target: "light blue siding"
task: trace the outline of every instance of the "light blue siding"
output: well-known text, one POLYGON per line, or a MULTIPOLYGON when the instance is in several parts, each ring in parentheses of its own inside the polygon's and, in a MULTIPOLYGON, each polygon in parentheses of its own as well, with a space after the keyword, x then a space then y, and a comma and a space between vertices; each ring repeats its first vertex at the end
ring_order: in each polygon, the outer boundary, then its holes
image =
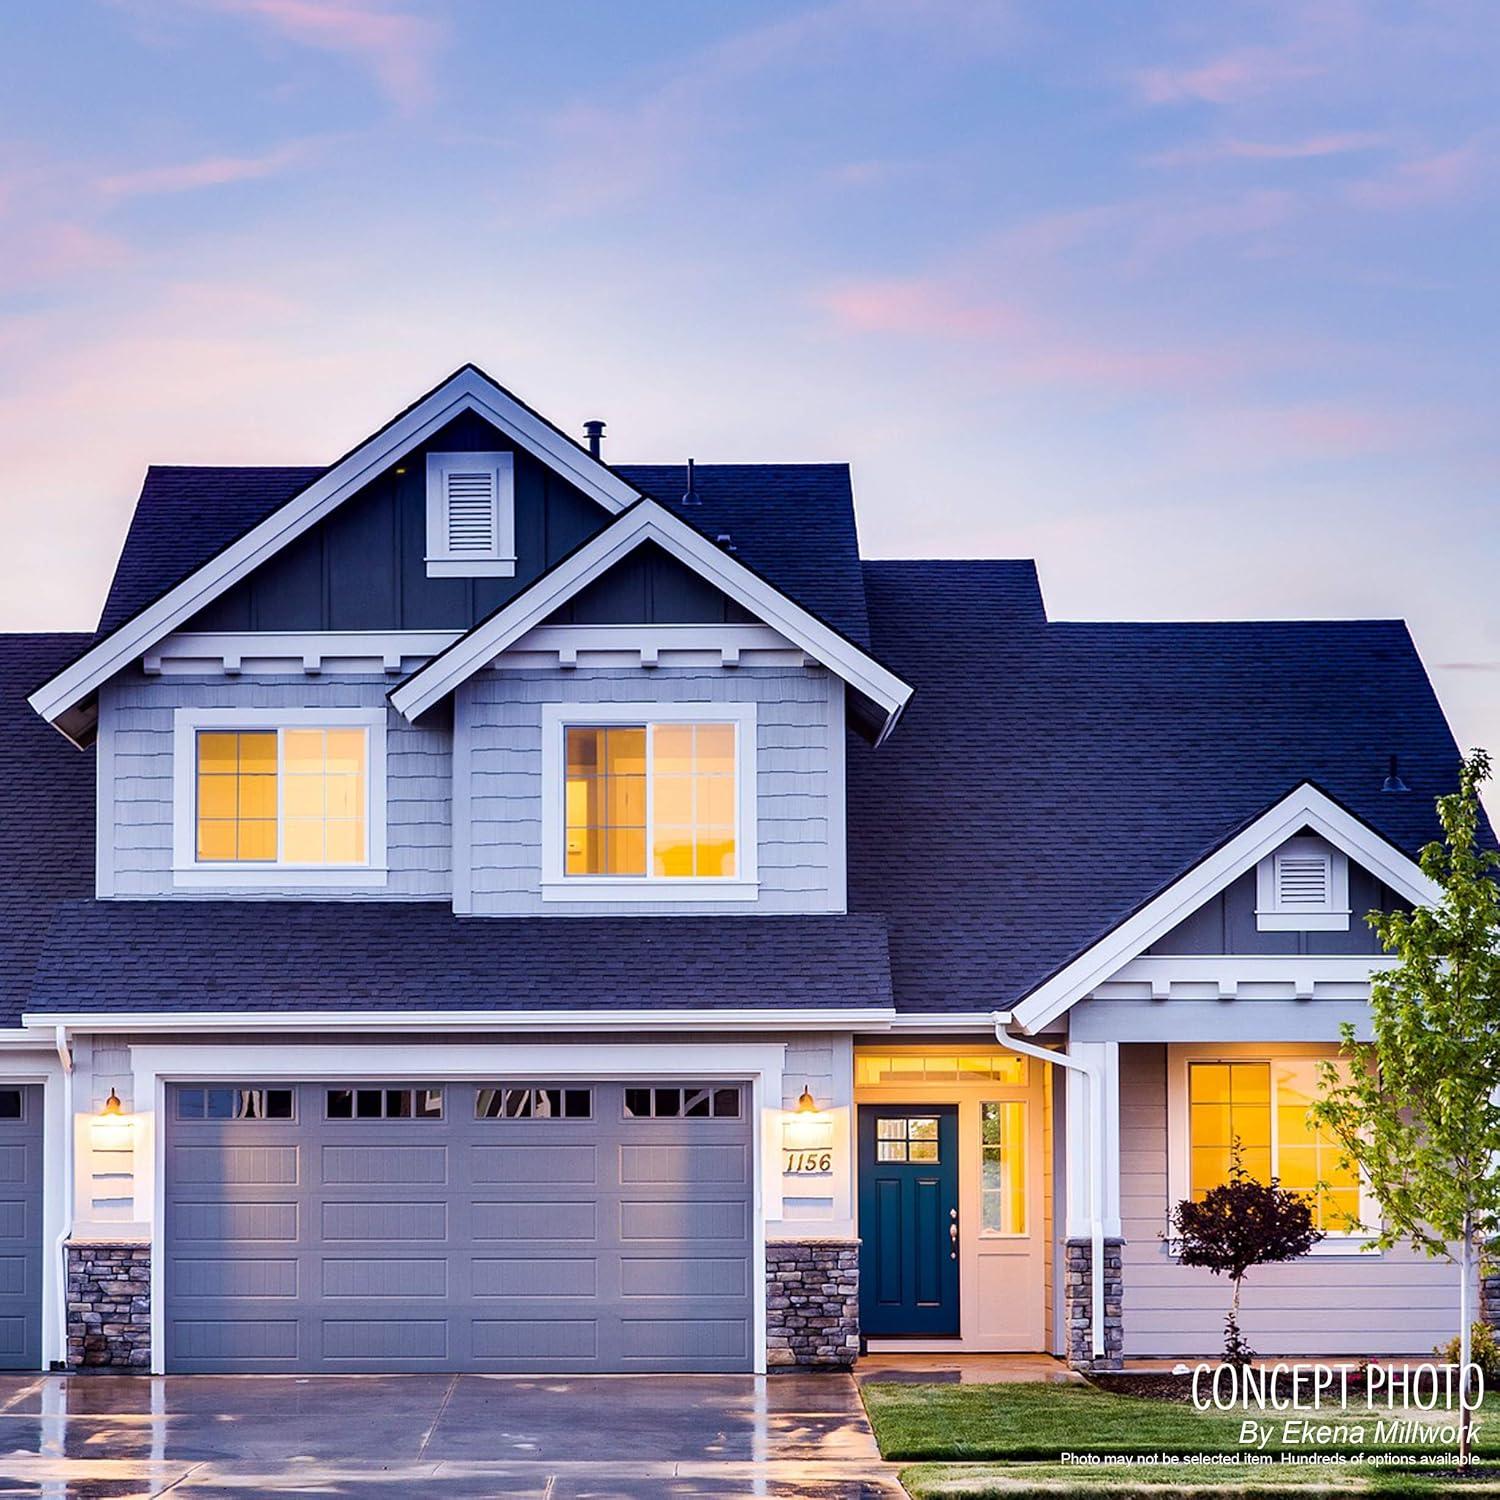
POLYGON ((743 915, 843 910, 842 873, 830 867, 842 854, 842 695, 822 668, 743 668, 735 669, 663 668, 648 672, 619 669, 486 672, 461 688, 459 766, 468 765, 470 869, 456 878, 476 914, 683 914, 743 915), (542 900, 542 704, 633 701, 747 703, 757 704, 759 899, 752 903, 562 903, 542 900))
POLYGON ((173 714, 178 707, 291 708, 342 708, 383 706, 390 681, 384 677, 288 677, 196 678, 172 675, 148 676, 134 670, 113 680, 101 693, 100 720, 109 724, 109 825, 112 829, 113 894, 124 898, 251 899, 297 895, 313 899, 447 899, 451 891, 452 851, 451 798, 452 773, 451 732, 440 716, 415 728, 391 712, 387 724, 387 847, 389 879, 385 887, 300 891, 290 886, 231 891, 181 890, 173 885, 173 714))

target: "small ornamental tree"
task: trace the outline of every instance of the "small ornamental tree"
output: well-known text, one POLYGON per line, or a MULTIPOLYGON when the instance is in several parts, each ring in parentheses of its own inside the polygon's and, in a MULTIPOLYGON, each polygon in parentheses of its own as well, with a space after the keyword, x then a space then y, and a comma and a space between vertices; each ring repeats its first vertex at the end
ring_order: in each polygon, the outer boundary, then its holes
MULTIPOLYGON (((1371 977, 1370 1042, 1359 1042, 1349 1024, 1342 1028, 1344 1052, 1352 1062, 1347 1078, 1327 1063, 1322 1069, 1325 1095, 1313 1110, 1364 1174, 1383 1219, 1369 1231, 1380 1249, 1403 1241, 1459 1266, 1458 1327, 1459 1361, 1470 1364, 1476 1248, 1500 1232, 1500 1047, 1500 857, 1481 842, 1480 790, 1491 774, 1489 756, 1475 749, 1461 768, 1459 790, 1436 801, 1444 838, 1420 851, 1421 869, 1440 888, 1435 903, 1406 912, 1372 913, 1366 918, 1398 965, 1371 977)), ((1469 1461, 1470 1423, 1460 1422, 1460 1459, 1469 1461)))
POLYGON ((1224 1362, 1245 1367, 1256 1357, 1240 1330, 1238 1319, 1244 1277, 1253 1266, 1297 1260, 1324 1236, 1314 1225, 1311 1206, 1304 1196, 1281 1187, 1276 1177, 1263 1184, 1244 1170, 1238 1141, 1234 1142, 1228 1182, 1208 1190, 1202 1200, 1182 1199, 1172 1213, 1173 1236, 1181 1264, 1204 1268, 1216 1275, 1227 1275, 1233 1283, 1233 1294, 1225 1325, 1224 1362))

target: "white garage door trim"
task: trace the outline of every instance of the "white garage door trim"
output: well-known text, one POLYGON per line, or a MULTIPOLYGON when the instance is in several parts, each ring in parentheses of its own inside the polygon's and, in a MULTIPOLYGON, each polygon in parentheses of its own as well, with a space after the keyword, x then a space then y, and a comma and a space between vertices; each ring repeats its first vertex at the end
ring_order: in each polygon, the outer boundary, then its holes
POLYGON ((66 1358, 64 1285, 58 1243, 64 1224, 67 1178, 64 1170, 65 1144, 69 1140, 63 1100, 62 1071, 56 1055, 0 1054, 0 1087, 42 1085, 42 1208, 41 1369, 66 1358))
POLYGON ((322 1045, 136 1045, 131 1048, 137 1126, 135 1216, 151 1225, 152 1325, 152 1373, 164 1373, 166 1350, 164 1275, 166 1261, 165 1132, 156 1125, 165 1119, 167 1083, 253 1079, 269 1082, 319 1082, 344 1078, 397 1081, 417 1076, 456 1081, 485 1081, 495 1077, 533 1075, 562 1079, 750 1079, 754 1115, 761 1127, 753 1132, 753 1217, 754 1372, 766 1372, 766 1221, 782 1216, 780 1173, 767 1171, 765 1163, 778 1161, 784 1044, 538 1044, 524 1043, 469 1046, 448 1044, 322 1045))

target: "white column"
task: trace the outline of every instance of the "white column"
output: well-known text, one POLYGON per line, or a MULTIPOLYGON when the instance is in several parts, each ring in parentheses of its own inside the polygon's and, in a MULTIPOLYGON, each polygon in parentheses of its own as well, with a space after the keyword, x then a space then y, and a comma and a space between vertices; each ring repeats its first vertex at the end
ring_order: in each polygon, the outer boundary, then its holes
MULTIPOLYGON (((1119 1102, 1119 1044, 1115 1042, 1077 1042, 1070 1043, 1068 1053, 1091 1068, 1094 1077, 1101 1082, 1099 1106, 1103 1115, 1102 1207, 1105 1238, 1121 1238, 1119 1102)), ((1066 1237, 1083 1239, 1091 1233, 1090 1181, 1096 1166, 1090 1159, 1089 1083, 1071 1069, 1066 1075, 1066 1150, 1067 1194, 1066 1237)))

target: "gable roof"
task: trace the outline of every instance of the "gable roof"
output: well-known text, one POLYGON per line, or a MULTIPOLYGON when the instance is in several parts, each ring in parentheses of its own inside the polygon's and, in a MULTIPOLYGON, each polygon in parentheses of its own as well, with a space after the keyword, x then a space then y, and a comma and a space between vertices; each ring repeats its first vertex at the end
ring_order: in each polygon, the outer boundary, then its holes
POLYGON ((1460 755, 1406 628, 1400 621, 1152 624, 1047 623, 1032 563, 870 562, 864 566, 873 644, 888 665, 919 687, 896 735, 879 756, 851 753, 848 769, 850 909, 888 913, 896 1001, 901 1010, 1009 1010, 1300 784, 1309 780, 1409 859, 1440 832, 1432 799, 1456 786, 1460 755), (1411 793, 1380 791, 1393 752, 1411 793))
POLYGON ((645 497, 391 690, 388 696, 393 707, 410 721, 416 719, 586 586, 642 545, 653 543, 690 568, 843 679, 869 708, 860 718, 870 722, 876 744, 890 732, 913 690, 858 646, 776 588, 657 501, 645 497))
POLYGON ((612 514, 638 499, 640 494, 582 447, 473 365, 465 365, 186 576, 101 638, 75 662, 37 689, 29 699, 35 710, 80 744, 92 731, 94 714, 80 708, 101 684, 139 654, 331 512, 401 456, 430 437, 460 413, 471 410, 532 453, 612 514))
POLYGON ((25 696, 38 680, 73 658, 90 637, 80 634, 0 634, 0 785, 5 800, 0 812, 0 1027, 17 1024, 55 908, 60 902, 88 897, 94 889, 94 761, 79 755, 26 707, 25 696))

